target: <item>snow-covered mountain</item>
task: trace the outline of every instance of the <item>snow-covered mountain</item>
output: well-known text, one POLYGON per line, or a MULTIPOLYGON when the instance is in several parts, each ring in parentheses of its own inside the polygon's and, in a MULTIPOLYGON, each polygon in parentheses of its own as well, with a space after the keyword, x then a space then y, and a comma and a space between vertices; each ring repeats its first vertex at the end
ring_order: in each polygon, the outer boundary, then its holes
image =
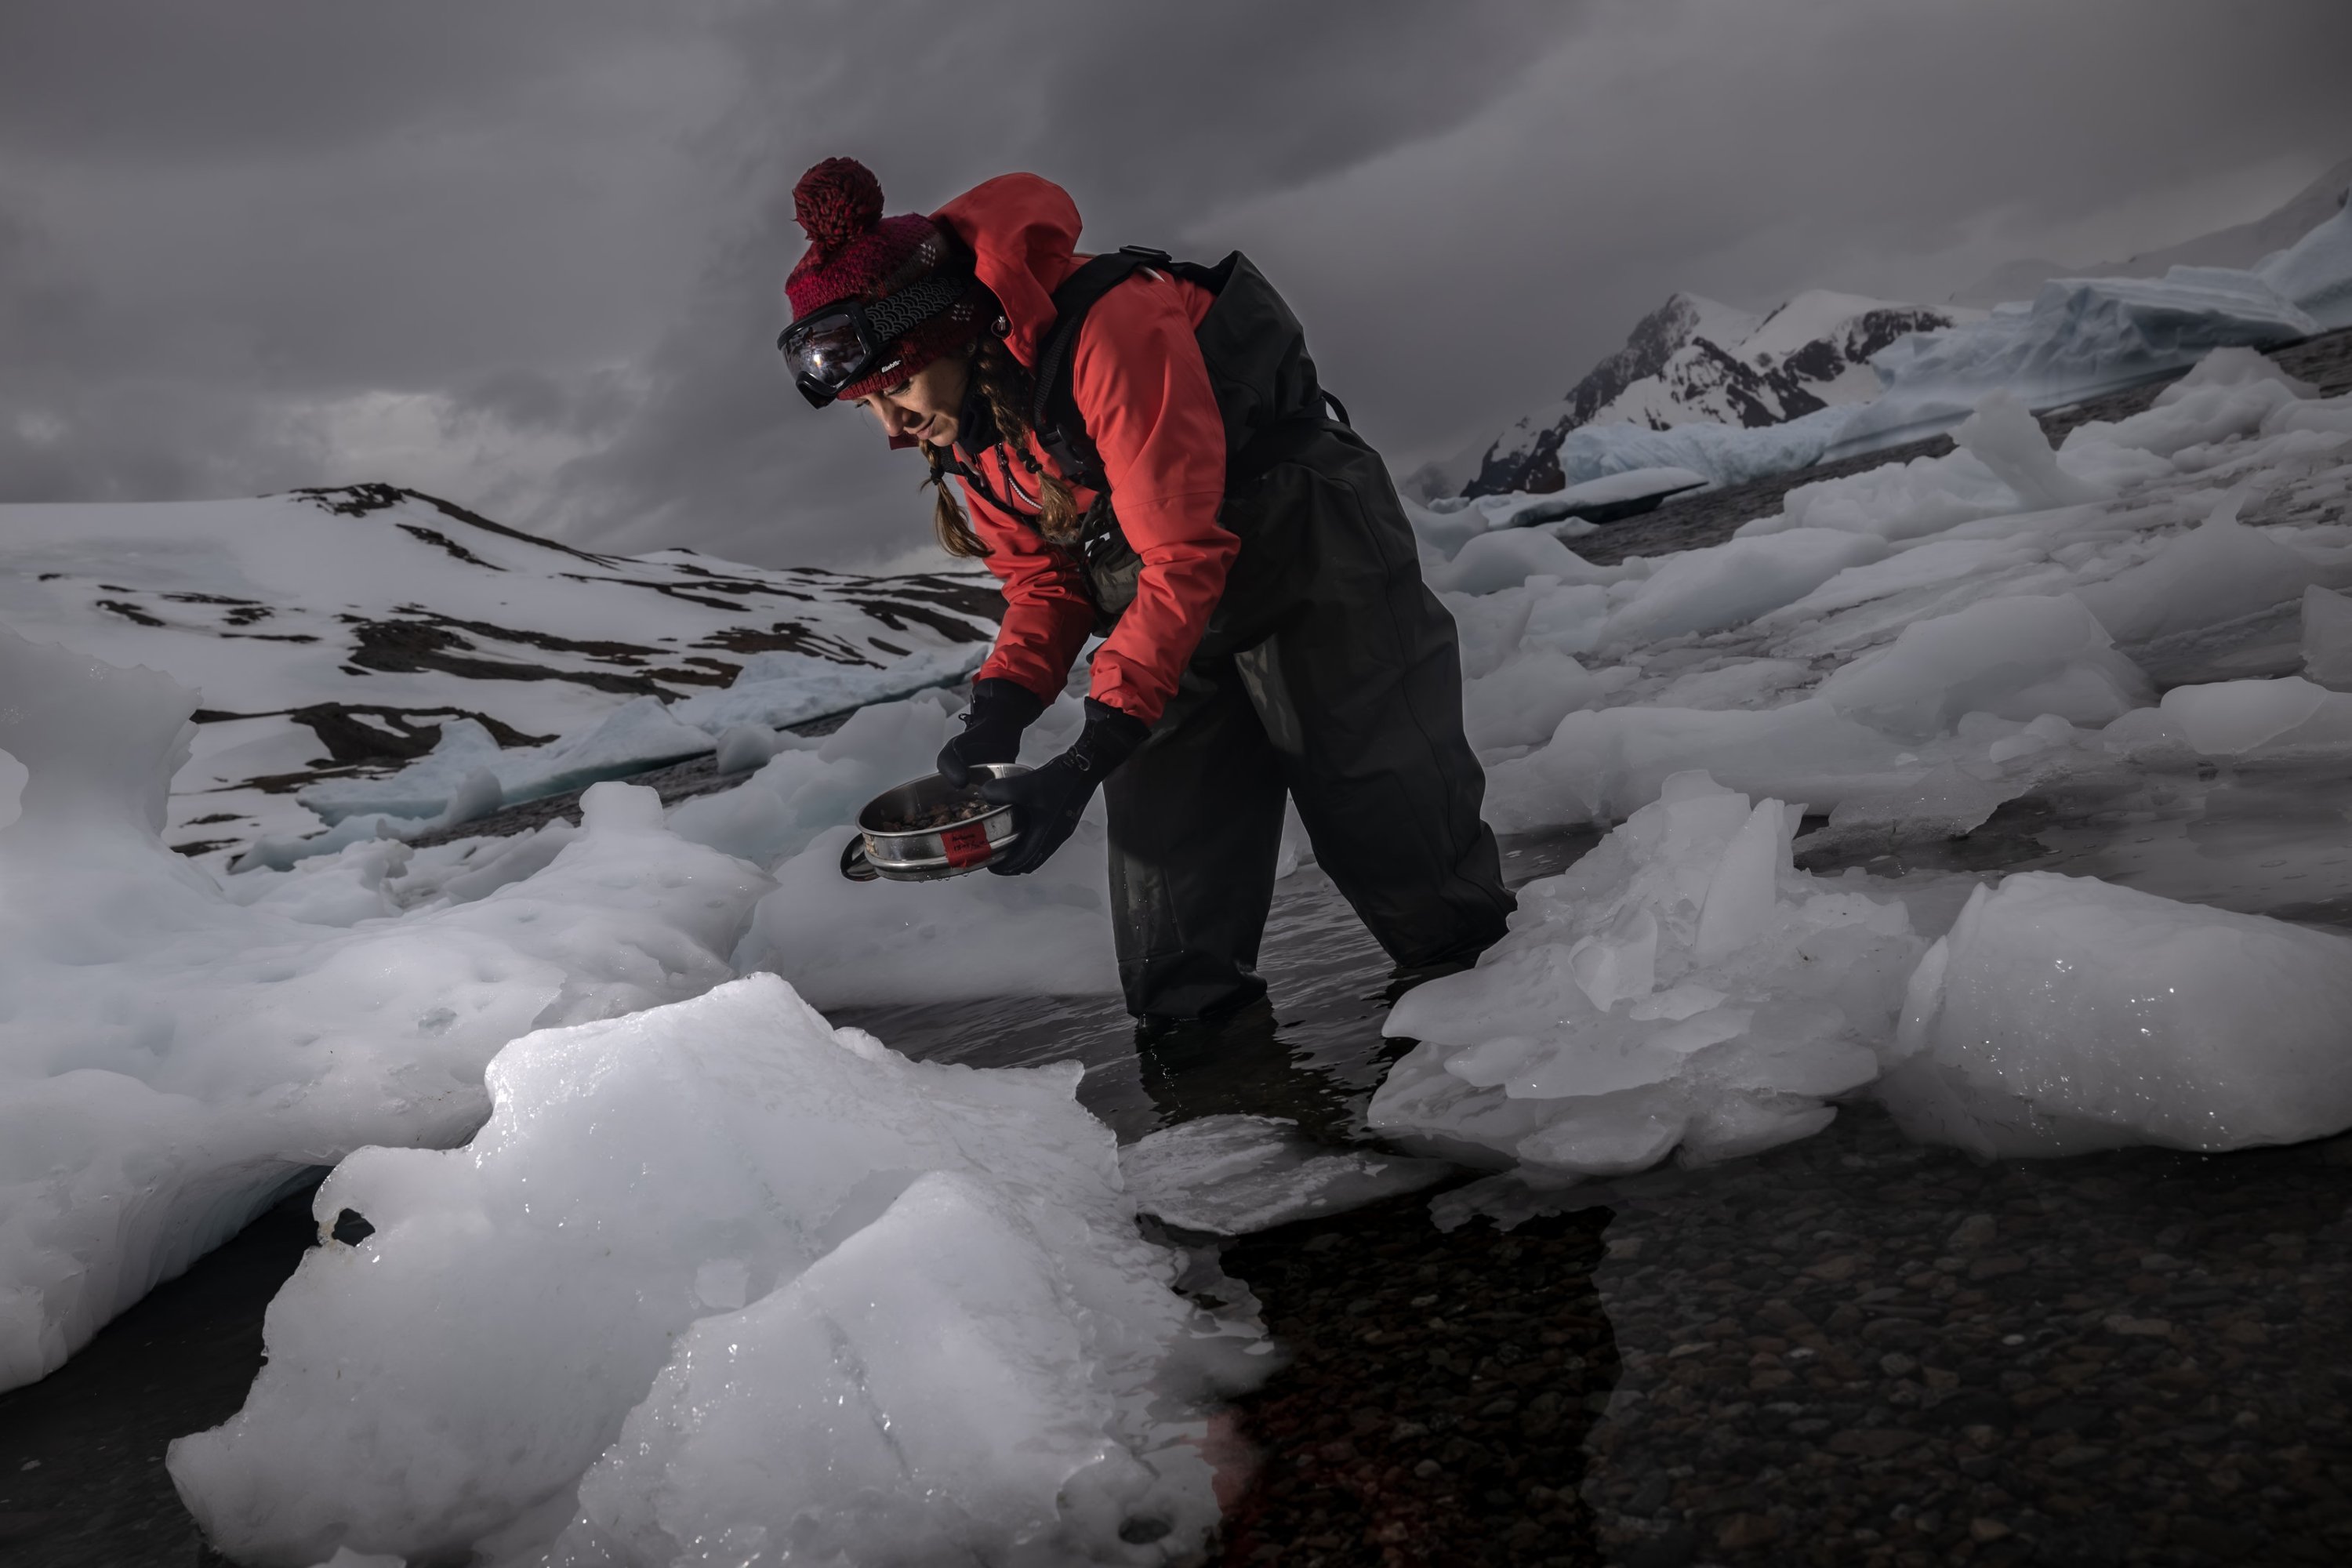
POLYGON ((1829 407, 1868 402, 1880 390, 1869 357, 1909 333, 1950 326, 1975 313, 1906 304, 1824 290, 1808 290, 1762 318, 1718 302, 1679 292, 1636 325, 1624 346, 1598 363, 1558 404, 1523 417, 1489 447, 1465 495, 1554 491, 1568 482, 1556 455, 1569 433, 1587 425, 1627 424, 1660 430, 1700 421, 1749 428, 1776 425, 1829 407))
POLYGON ((0 505, 0 626, 121 665, 155 668, 201 692, 192 757, 174 778, 166 839, 184 852, 219 861, 260 837, 317 831, 320 818, 299 803, 405 767, 461 738, 489 749, 491 763, 586 734, 626 710, 633 756, 605 736, 613 769, 709 749, 710 733, 745 717, 782 725, 952 679, 977 665, 992 640, 1002 601, 983 572, 878 577, 811 568, 756 569, 678 549, 633 558, 601 554, 531 536, 425 494, 373 485, 210 503, 0 505))

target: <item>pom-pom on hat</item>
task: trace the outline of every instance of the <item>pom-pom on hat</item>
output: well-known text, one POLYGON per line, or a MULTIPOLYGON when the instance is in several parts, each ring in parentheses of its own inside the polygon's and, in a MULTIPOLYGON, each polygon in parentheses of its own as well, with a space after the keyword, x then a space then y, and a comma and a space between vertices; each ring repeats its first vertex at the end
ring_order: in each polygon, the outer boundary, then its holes
MULTIPOLYGON (((784 288, 796 321, 852 297, 870 304, 915 283, 942 266, 969 267, 943 231, 927 216, 913 213, 885 218, 883 192, 877 175, 856 159, 835 156, 810 167, 794 187, 795 216, 811 246, 788 276, 784 288)), ((844 387, 839 396, 852 400, 898 382, 972 340, 992 313, 975 280, 948 307, 921 321, 900 338, 900 353, 887 372, 844 387)))

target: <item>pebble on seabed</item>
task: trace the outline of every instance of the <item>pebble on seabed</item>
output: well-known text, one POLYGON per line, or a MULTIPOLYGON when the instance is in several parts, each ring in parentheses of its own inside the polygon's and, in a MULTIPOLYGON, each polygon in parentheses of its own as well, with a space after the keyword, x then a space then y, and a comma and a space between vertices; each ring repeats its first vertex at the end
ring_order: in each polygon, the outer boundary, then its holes
POLYGON ((2352 1254, 2343 1192, 2352 1140, 2214 1159, 2144 1150, 2066 1161, 1985 1165, 1905 1142, 1884 1116, 1849 1110, 1827 1133, 1724 1171, 1617 1183, 1608 1204, 1501 1232, 1481 1220, 1439 1234, 1418 1197, 1249 1238, 1226 1251, 1225 1268, 1250 1281, 1294 1364, 1241 1408, 1263 1467, 1228 1526, 1226 1563, 1780 1565, 2338 1563, 2352 1558, 2352 1381, 2335 1343, 2352 1254))

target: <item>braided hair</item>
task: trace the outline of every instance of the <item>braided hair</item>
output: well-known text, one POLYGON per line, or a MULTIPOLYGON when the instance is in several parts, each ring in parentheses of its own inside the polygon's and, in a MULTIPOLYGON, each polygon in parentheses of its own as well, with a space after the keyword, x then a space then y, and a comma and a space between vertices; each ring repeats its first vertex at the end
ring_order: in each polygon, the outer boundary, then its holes
MULTIPOLYGON (((1084 519, 1066 480, 1038 460, 1029 441, 1034 428, 1028 411, 1035 392, 1033 378, 998 336, 982 331, 971 354, 970 370, 973 386, 984 402, 1004 450, 1031 477, 1038 500, 1037 529, 1048 542, 1066 545, 1076 542, 1084 519)), ((940 544, 952 557, 981 558, 991 552, 972 529, 965 510, 948 482, 950 456, 942 447, 927 446, 925 451, 930 472, 926 483, 936 489, 934 527, 940 544)))

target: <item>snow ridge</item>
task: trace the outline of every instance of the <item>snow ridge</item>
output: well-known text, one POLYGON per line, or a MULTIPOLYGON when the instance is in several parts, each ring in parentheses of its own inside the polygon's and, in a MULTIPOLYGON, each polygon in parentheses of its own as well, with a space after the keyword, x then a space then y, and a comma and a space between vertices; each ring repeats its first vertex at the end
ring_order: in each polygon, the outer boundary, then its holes
POLYGON ((0 507, 0 626, 118 664, 163 669, 199 692, 192 760, 175 781, 167 843, 217 868, 262 838, 303 836, 387 793, 404 814, 431 816, 447 797, 373 787, 387 773, 430 761, 488 769, 509 801, 704 750, 734 722, 791 723, 953 679, 975 667, 992 642, 1002 601, 984 572, 950 570, 889 578, 812 568, 761 569, 677 549, 632 557, 602 554, 524 533, 435 497, 383 484, 226 501, 0 507), (603 770, 525 752, 611 722, 603 770), (318 816, 298 797, 320 790, 318 816))

